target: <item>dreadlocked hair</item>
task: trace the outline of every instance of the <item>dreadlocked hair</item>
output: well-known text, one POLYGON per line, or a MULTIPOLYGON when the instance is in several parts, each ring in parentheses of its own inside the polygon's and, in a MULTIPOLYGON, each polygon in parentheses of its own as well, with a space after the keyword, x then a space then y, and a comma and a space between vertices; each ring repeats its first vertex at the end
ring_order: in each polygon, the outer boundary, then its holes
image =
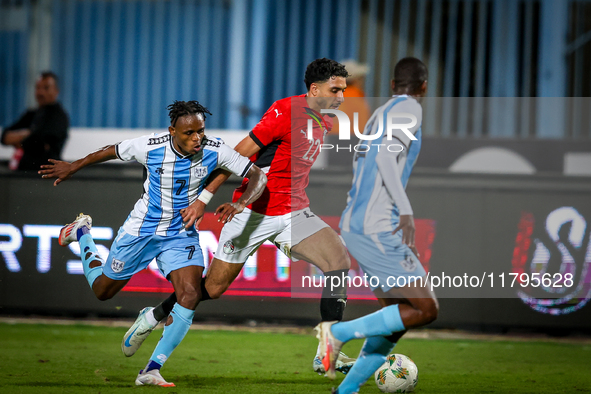
POLYGON ((174 127, 178 118, 183 116, 190 115, 202 114, 203 118, 206 119, 206 114, 212 115, 210 111, 205 107, 201 105, 198 101, 192 100, 194 101, 175 101, 170 105, 166 107, 169 111, 169 116, 171 120, 171 125, 174 127))

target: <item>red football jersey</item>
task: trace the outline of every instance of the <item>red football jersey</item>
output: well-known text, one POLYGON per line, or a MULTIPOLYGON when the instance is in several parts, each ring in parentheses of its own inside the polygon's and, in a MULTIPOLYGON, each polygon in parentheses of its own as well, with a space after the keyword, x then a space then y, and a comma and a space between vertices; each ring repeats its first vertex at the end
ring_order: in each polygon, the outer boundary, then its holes
MULTIPOLYGON (((312 165, 320 152, 320 147, 323 143, 324 137, 332 125, 331 119, 309 108, 304 94, 276 101, 267 111, 259 122, 249 134, 261 149, 258 153, 250 158, 254 163, 266 173, 268 181, 265 190, 259 199, 249 206, 254 212, 271 216, 278 216, 305 208, 309 206, 309 201, 305 191, 309 181, 309 173, 312 165), (313 130, 313 139, 307 139, 308 119, 312 120, 313 130)), ((242 185, 234 191, 233 202, 237 201, 245 190, 248 180, 244 179, 242 185)))

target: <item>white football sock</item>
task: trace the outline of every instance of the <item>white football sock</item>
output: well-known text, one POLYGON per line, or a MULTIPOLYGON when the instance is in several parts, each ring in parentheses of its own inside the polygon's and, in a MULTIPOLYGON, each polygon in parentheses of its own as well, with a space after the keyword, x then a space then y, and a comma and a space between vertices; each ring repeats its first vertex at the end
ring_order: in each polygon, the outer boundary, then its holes
POLYGON ((150 325, 155 326, 159 323, 155 318, 153 313, 154 309, 151 309, 150 311, 145 314, 145 316, 150 325))

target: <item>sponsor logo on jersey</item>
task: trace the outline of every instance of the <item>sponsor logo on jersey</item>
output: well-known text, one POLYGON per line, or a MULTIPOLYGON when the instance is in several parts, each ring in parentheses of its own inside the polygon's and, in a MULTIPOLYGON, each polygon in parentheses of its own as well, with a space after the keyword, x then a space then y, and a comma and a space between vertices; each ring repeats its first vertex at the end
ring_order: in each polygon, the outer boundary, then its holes
POLYGON ((113 259, 112 262, 111 267, 114 272, 118 273, 122 271, 124 267, 125 263, 125 262, 115 259, 113 259))
POLYGON ((407 254, 404 260, 400 261, 400 264, 404 270, 408 272, 412 272, 416 270, 417 266, 417 262, 415 258, 411 255, 407 254))
POLYGON ((196 166, 194 169, 195 175, 196 177, 201 179, 206 177, 208 174, 208 167, 204 166, 196 166))
POLYGON ((148 142, 148 145, 156 145, 164 143, 170 140, 170 134, 164 136, 156 138, 150 138, 148 142))
POLYGON ((232 240, 230 240, 225 243, 224 242, 223 249, 224 253, 228 254, 232 254, 234 252, 235 248, 234 244, 233 244, 232 240))

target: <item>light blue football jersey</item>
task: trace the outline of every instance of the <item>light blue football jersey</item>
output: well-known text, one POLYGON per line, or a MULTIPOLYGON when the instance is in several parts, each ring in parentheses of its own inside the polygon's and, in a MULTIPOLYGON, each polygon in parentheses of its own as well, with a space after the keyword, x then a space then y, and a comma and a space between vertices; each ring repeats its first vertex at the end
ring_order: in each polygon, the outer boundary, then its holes
POLYGON ((117 156, 124 161, 136 160, 147 169, 147 177, 143 186, 144 192, 122 227, 127 234, 138 236, 153 235, 169 236, 175 235, 184 230, 180 210, 187 207, 195 201, 203 189, 207 178, 216 168, 223 168, 243 178, 254 163, 223 143, 221 139, 208 136, 201 151, 192 155, 184 156, 173 147, 171 135, 167 132, 162 133, 146 136, 124 141, 116 145, 117 156))
MULTIPOLYGON (((407 184, 412 169, 418 157, 421 145, 422 107, 412 96, 393 96, 387 103, 380 107, 373 113, 364 130, 365 135, 376 134, 381 126, 384 130, 382 136, 372 141, 360 141, 360 144, 372 145, 370 149, 364 148, 355 154, 353 165, 353 171, 354 175, 352 187, 348 193, 347 205, 342 215, 339 227, 344 231, 359 234, 372 234, 394 230, 399 222, 399 210, 394 200, 384 185, 384 176, 399 176, 404 188, 407 184), (395 128, 392 132, 392 139, 388 140, 386 131, 387 117, 397 113, 413 114, 418 122, 408 130, 417 140, 413 140, 401 130, 395 128), (398 173, 391 172, 385 174, 379 171, 377 162, 379 154, 381 160, 392 163, 392 167, 398 168, 398 173), (398 153, 395 148, 390 151, 388 146, 394 145, 405 148, 398 153)), ((400 118, 399 124, 409 123, 408 119, 400 118)))

